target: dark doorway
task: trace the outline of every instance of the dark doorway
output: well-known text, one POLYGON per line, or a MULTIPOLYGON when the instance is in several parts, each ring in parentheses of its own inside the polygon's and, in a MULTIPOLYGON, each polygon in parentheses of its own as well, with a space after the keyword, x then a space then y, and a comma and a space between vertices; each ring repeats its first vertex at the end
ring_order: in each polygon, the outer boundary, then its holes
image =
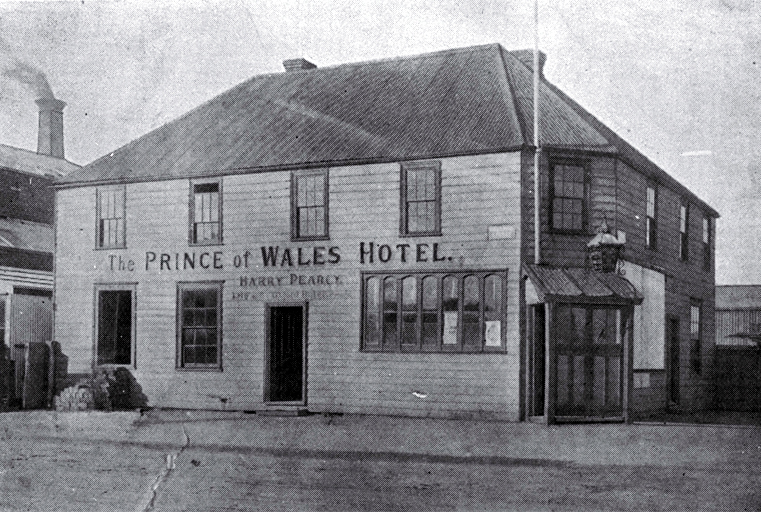
POLYGON ((274 306, 268 308, 268 366, 267 387, 265 391, 265 399, 270 402, 296 402, 301 403, 305 401, 304 378, 304 344, 305 306, 274 306))
POLYGON ((544 304, 530 306, 531 324, 529 361, 530 389, 530 407, 529 416, 544 416, 545 406, 545 370, 546 366, 545 357, 545 309, 544 304))
POLYGON ((668 401, 670 406, 675 406, 679 404, 680 400, 680 327, 679 318, 675 317, 668 317, 668 350, 667 387, 668 401))
POLYGON ((131 364, 132 350, 132 292, 128 290, 100 290, 98 296, 98 328, 97 351, 97 365, 114 364, 126 365, 131 364))

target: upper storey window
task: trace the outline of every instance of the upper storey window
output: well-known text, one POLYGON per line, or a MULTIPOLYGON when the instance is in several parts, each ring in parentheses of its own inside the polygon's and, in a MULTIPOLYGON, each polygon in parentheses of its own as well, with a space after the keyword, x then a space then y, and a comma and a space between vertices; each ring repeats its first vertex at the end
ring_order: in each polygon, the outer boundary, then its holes
POLYGON ((190 209, 191 224, 190 229, 190 243, 199 245, 218 244, 222 242, 222 205, 219 182, 212 182, 208 183, 192 183, 192 189, 190 209))
POLYGON ((96 247, 101 248, 122 248, 126 246, 125 227, 125 186, 111 186, 107 187, 101 187, 96 190, 96 216, 97 220, 96 231, 96 247))
POLYGON ((292 173, 292 239, 297 240, 324 239, 329 238, 328 225, 328 170, 319 170, 318 171, 296 172, 292 173))
POLYGON ((441 169, 440 162, 416 162, 403 164, 401 171, 401 222, 400 231, 402 235, 418 236, 435 235, 441 235, 441 169))
POLYGON ((689 209, 687 204, 683 203, 680 206, 680 258, 683 262, 688 260, 689 252, 689 209))
POLYGON ((655 186, 650 186, 647 188, 646 225, 646 246, 651 249, 656 249, 657 245, 657 211, 656 207, 657 203, 657 194, 655 186))
POLYGON ((703 266, 704 270, 709 271, 711 270, 711 219, 707 216, 703 216, 703 235, 702 239, 703 249, 703 266))
POLYGON ((572 232, 587 232, 589 203, 589 177, 585 167, 579 163, 553 162, 550 168, 550 221, 552 230, 572 232))

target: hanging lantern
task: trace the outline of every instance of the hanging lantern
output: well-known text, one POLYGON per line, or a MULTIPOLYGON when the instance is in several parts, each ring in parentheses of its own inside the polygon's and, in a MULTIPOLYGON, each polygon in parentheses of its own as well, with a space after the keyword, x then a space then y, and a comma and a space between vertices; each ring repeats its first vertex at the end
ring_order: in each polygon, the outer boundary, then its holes
POLYGON ((593 269, 598 272, 616 272, 618 262, 624 250, 624 241, 619 241, 616 236, 612 235, 606 221, 604 219, 602 223, 597 229, 597 234, 587 245, 587 249, 590 262, 593 269))

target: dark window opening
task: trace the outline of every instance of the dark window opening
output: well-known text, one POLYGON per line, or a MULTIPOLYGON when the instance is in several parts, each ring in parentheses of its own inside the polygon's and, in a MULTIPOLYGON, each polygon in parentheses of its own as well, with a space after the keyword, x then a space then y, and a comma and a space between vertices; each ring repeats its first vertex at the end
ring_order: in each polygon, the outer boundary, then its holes
POLYGON ((702 371, 702 305, 700 301, 692 300, 690 308, 690 354, 691 368, 696 374, 700 375, 702 371))
POLYGON ((646 220, 646 246, 651 249, 657 249, 657 196, 655 187, 647 187, 647 203, 646 207, 647 211, 646 220))
POLYGON ((688 234, 689 230, 689 207, 685 204, 680 205, 680 259, 687 262, 689 254, 689 238, 688 234))

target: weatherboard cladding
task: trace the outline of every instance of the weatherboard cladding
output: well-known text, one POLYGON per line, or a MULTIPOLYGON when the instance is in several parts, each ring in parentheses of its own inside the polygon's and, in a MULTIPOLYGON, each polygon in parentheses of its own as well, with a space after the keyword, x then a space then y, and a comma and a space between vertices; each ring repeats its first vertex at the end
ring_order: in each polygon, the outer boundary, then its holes
MULTIPOLYGON (((255 76, 171 122, 139 138, 58 181, 59 187, 115 182, 130 182, 231 174, 277 169, 408 160, 459 155, 497 153, 533 145, 533 73, 525 58, 525 51, 507 52, 497 43, 415 56, 255 76)), ((540 129, 542 146, 549 149, 579 150, 619 154, 670 186, 676 187, 715 215, 711 209, 542 77, 540 88, 540 129)))

